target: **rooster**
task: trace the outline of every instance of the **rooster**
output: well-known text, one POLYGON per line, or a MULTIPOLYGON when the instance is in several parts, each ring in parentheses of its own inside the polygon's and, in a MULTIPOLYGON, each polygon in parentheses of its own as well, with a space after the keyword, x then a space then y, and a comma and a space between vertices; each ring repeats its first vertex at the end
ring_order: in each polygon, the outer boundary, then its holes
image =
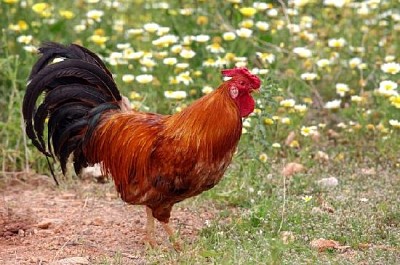
MULTIPOLYGON (((56 157, 60 163, 63 174, 66 174, 68 159, 72 155, 74 169, 77 174, 85 167, 98 163, 102 164, 102 171, 113 178, 116 188, 122 199, 129 204, 145 205, 147 214, 146 237, 151 246, 155 246, 154 235, 154 219, 159 220, 172 241, 175 234, 169 223, 170 216, 173 205, 185 199, 199 194, 215 186, 220 180, 231 161, 241 135, 242 127, 242 117, 246 117, 254 111, 255 102, 250 93, 260 90, 261 80, 244 68, 222 70, 222 76, 231 78, 224 82, 215 90, 199 99, 178 113, 171 115, 164 115, 134 111, 128 108, 115 83, 111 73, 97 55, 85 48, 75 44, 67 46, 55 43, 48 43, 39 48, 41 56, 32 69, 23 103, 23 115, 26 127, 26 133, 38 150, 48 157, 56 157), (47 141, 43 138, 47 119, 47 141), (38 99, 44 91, 45 95, 37 107, 38 99)), ((175 241, 175 246, 179 247, 179 243, 175 241)))

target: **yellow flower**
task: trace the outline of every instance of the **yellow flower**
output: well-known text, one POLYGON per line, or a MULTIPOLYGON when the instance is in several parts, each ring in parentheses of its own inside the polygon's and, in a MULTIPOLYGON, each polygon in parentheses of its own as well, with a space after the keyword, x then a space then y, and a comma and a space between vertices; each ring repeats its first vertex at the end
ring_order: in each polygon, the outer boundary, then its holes
POLYGON ((59 12, 60 16, 68 20, 73 18, 74 17, 74 13, 72 11, 66 10, 60 10, 59 12))
POLYGON ((273 120, 269 118, 265 118, 264 120, 264 124, 266 125, 270 125, 274 124, 274 121, 273 120))
POLYGON ((398 96, 394 96, 390 97, 390 101, 393 106, 399 109, 400 109, 400 95, 396 95, 398 96))
POLYGON ((19 20, 17 24, 11 24, 9 25, 9 29, 13 31, 24 31, 28 29, 28 24, 23 20, 19 20))
POLYGON ((44 17, 48 17, 51 16, 50 10, 51 6, 47 3, 41 2, 39 3, 37 3, 32 6, 32 10, 36 13, 44 17))
POLYGON ((252 28, 254 25, 254 21, 250 19, 246 19, 248 20, 243 20, 239 25, 240 27, 247 28, 252 28))
POLYGON ((140 94, 138 92, 132 91, 129 96, 130 99, 135 100, 140 100, 142 98, 140 94))
POLYGON ((247 17, 251 17, 255 15, 257 13, 257 9, 252 7, 242 7, 244 8, 240 8, 239 11, 241 14, 247 17))
POLYGON ((299 148, 300 146, 299 142, 296 140, 294 140, 290 142, 289 146, 293 148, 299 148))
POLYGON ((18 2, 18 0, 3 0, 4 3, 10 4, 14 4, 18 2))
POLYGON ((307 202, 311 201, 313 197, 311 196, 307 196, 309 195, 305 196, 302 197, 303 201, 307 203, 307 202))
POLYGON ((208 24, 208 18, 205 16, 199 16, 197 19, 196 23, 201 26, 204 25, 208 24))
POLYGON ((109 38, 107 37, 102 36, 98 35, 92 35, 89 39, 94 43, 98 45, 102 45, 106 43, 104 42, 107 42, 109 38))

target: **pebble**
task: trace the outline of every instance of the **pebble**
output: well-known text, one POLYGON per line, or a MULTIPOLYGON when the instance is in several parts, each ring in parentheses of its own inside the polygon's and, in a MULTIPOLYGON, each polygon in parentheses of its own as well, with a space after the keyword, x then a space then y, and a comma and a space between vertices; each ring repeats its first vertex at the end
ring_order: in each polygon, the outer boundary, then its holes
POLYGON ((317 184, 323 188, 332 188, 336 187, 339 183, 338 179, 334 177, 330 177, 328 178, 324 178, 318 181, 317 180, 317 184))

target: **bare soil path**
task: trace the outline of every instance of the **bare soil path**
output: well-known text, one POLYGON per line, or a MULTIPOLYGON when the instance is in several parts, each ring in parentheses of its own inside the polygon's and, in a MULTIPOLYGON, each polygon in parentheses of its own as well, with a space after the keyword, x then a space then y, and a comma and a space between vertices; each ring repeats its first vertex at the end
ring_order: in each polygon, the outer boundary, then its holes
MULTIPOLYGON (((103 263, 118 255, 121 264, 146 264, 145 255, 148 246, 143 243, 145 219, 144 206, 134 206, 126 204, 119 199, 111 183, 100 184, 89 181, 64 184, 61 188, 56 188, 51 179, 44 176, 35 176, 20 178, 11 178, 0 185, 0 264, 94 264, 103 263)), ((195 240, 199 230, 205 225, 205 221, 213 218, 213 212, 206 208, 186 207, 184 203, 175 207, 172 214, 172 223, 179 231, 186 244, 192 244, 195 240)), ((160 246, 172 251, 166 235, 159 225, 156 237, 160 246)))

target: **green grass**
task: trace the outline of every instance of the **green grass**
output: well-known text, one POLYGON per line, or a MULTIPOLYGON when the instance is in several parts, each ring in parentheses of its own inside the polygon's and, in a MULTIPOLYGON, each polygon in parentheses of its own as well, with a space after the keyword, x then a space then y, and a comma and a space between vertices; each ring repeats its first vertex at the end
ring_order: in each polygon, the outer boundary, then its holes
MULTIPOLYGON (((154 250, 145 255, 149 263, 220 264, 399 264, 400 221, 399 192, 400 179, 399 132, 400 111, 396 95, 386 96, 376 91, 383 81, 391 81, 399 86, 400 73, 390 73, 380 68, 386 63, 400 64, 400 22, 395 14, 400 12, 396 1, 384 0, 377 4, 365 3, 368 13, 360 13, 357 2, 341 7, 325 6, 322 1, 314 1, 302 7, 281 5, 284 1, 268 1, 267 10, 260 10, 252 17, 245 17, 239 8, 252 6, 252 1, 235 4, 225 1, 168 1, 169 9, 158 8, 158 1, 101 1, 92 5, 80 0, 73 10, 67 2, 48 1, 49 5, 34 13, 31 1, 18 1, 10 4, 3 0, 0 5, 2 31, 0 42, 0 178, 8 177, 13 172, 31 169, 40 173, 49 173, 44 159, 25 138, 20 109, 29 72, 37 57, 30 50, 47 41, 80 43, 102 56, 109 66, 122 93, 129 96, 133 90, 138 94, 130 97, 136 109, 172 114, 201 96, 204 86, 217 87, 221 80, 219 71, 222 66, 209 67, 202 64, 207 61, 225 59, 227 68, 244 59, 249 69, 257 68, 268 73, 259 75, 263 82, 262 91, 257 97, 257 114, 248 117, 238 152, 231 167, 223 180, 217 187, 186 203, 193 207, 213 202, 219 210, 218 216, 201 232, 197 241, 186 251, 179 254, 154 250), (132 29, 142 29, 150 21, 169 28, 169 33, 179 38, 176 43, 157 46, 152 43, 161 36, 144 30, 141 34, 132 34, 132 29), (332 239, 351 248, 344 252, 336 250, 319 253, 310 247, 310 241, 319 238, 332 239), (223 33, 248 25, 253 22, 251 37, 228 41, 223 39, 223 33), (284 179, 280 173, 283 166, 292 161, 300 163, 308 170, 284 179), (152 74, 154 79, 148 84, 123 82, 122 76, 126 74, 140 75, 144 73, 152 74), (339 185, 331 190, 322 190, 316 182, 322 178, 334 176, 339 180, 339 185), (125 53, 139 51, 148 55, 155 65, 139 59, 115 60, 125 53), (187 91, 188 96, 182 100, 166 99, 163 93, 168 90, 187 91), (173 45, 180 45, 197 53, 193 58, 184 58, 174 51, 173 45), (188 63, 187 69, 163 64, 164 57, 177 57, 178 63, 188 63), (187 70, 193 82, 188 84, 169 82, 187 70), (98 21, 90 21, 85 14, 94 9, 105 11, 98 21), (305 47, 313 53, 304 59, 294 52, 296 47, 305 47), (189 36, 207 35, 211 38, 206 43, 188 41, 189 36), (302 127, 316 126, 317 136, 302 135, 302 127), (341 97, 336 90, 336 84, 345 83, 350 88, 341 97), (218 42, 225 51, 213 54, 207 46, 218 42), (325 103, 340 98, 341 105, 332 109, 324 108, 325 103), (302 79, 301 75, 308 72, 317 74, 319 78, 309 81, 302 79), (346 43, 332 48, 328 42, 342 37, 346 43), (330 157, 326 162, 315 159, 320 150, 330 157), (271 54, 276 58, 270 62, 263 60, 259 53, 271 54), (263 31, 256 26, 259 21, 267 22, 270 29, 263 31), (296 106, 283 106, 281 101, 293 98, 296 106), (104 43, 91 41, 93 35, 108 38, 104 43), (281 239, 284 231, 294 238, 289 243, 281 239), (350 61, 359 57, 361 64, 351 66, 350 61), (69 19, 62 15, 66 9, 74 15, 69 19), (330 63, 322 68, 320 59, 328 59, 330 63), (319 210, 327 205, 334 211, 319 210), (21 42, 20 36, 33 39, 21 42), (357 102, 352 96, 359 96, 362 102, 357 102), (303 196, 313 196, 307 203, 303 196), (132 49, 119 46, 129 43, 132 49), (266 155, 267 159, 263 162, 259 155, 266 155), (106 3, 120 3, 113 7, 106 3), (304 112, 297 108, 304 104, 304 112)), ((104 258, 104 264, 121 264, 121 257, 117 255, 113 258, 104 258)))

